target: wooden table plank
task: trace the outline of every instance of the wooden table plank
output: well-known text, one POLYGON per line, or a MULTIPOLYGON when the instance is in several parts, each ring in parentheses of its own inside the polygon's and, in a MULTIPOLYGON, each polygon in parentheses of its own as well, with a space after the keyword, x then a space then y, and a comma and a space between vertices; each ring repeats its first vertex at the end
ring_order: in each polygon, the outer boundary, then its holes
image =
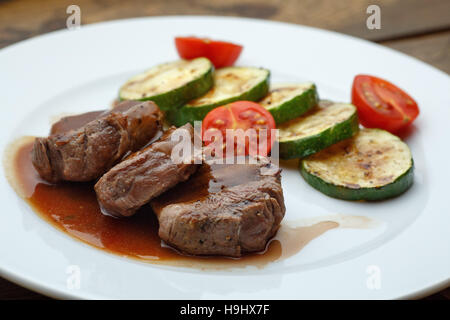
MULTIPOLYGON (((198 14, 237 15, 291 22, 333 30, 368 39, 380 41, 387 39, 393 39, 414 33, 425 34, 434 30, 448 30, 450 21, 447 17, 450 10, 450 0, 433 0, 428 1, 416 0, 390 0, 386 1, 354 0, 337 1, 329 0, 304 1, 288 0, 270 0, 262 2, 258 0, 232 0, 225 2, 214 0, 195 0, 184 2, 169 0, 158 0, 150 1, 136 0, 124 2, 117 0, 77 0, 82 12, 82 25, 100 21, 139 16, 148 16, 174 14, 198 14), (382 28, 378 30, 368 30, 365 25, 366 15, 365 10, 370 3, 380 3, 382 28), (404 9, 408 9, 405 15, 404 9)), ((0 4, 0 48, 27 38, 65 27, 67 15, 66 7, 73 2, 69 0, 50 0, 44 1, 24 0, 8 1, 2 0, 0 4)), ((400 41, 398 45, 391 41, 386 45, 414 56, 449 73, 450 59, 446 59, 449 48, 444 36, 425 36, 416 42, 411 39, 400 41), (427 47, 420 46, 423 41, 427 47), (439 54, 434 52, 435 45, 439 54)))
POLYGON ((445 32, 435 33, 428 35, 404 39, 402 40, 381 42, 381 44, 415 57, 440 69, 450 74, 450 31, 445 32))
POLYGON ((424 300, 450 300, 450 288, 448 288, 446 289, 441 291, 435 294, 425 298, 424 300))
MULTIPOLYGON (((306 0, 302 1, 294 0, 231 0, 227 1, 213 0, 193 0, 189 1, 169 0, 154 0, 150 1, 138 0, 125 1, 115 0, 76 0, 81 9, 83 24, 122 18, 162 15, 191 14, 242 16, 275 20, 301 24, 328 29, 376 41, 381 41, 413 34, 450 29, 450 20, 448 16, 450 9, 450 0, 387 0, 383 1, 365 0, 306 0), (381 30, 369 30, 366 26, 367 15, 366 10, 370 4, 378 4, 381 9, 381 30)), ((55 30, 65 28, 67 15, 66 8, 74 1, 68 0, 48 0, 44 1, 26 0, 7 1, 3 0, 0 4, 0 47, 34 36, 55 30)))

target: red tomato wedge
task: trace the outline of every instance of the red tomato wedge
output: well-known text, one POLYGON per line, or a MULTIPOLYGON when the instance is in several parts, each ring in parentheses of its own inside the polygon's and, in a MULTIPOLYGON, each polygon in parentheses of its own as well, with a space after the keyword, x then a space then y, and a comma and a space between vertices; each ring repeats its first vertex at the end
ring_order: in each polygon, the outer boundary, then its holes
POLYGON ((380 128, 395 133, 411 124, 419 114, 419 109, 417 103, 404 91, 393 84, 383 79, 368 75, 358 75, 354 78, 352 90, 352 102, 357 108, 360 121, 363 126, 370 128, 380 128))
POLYGON ((207 38, 187 37, 176 37, 175 42, 177 50, 181 58, 186 59, 192 59, 200 57, 206 57, 213 63, 216 68, 219 68, 233 65, 238 58, 243 48, 242 46, 228 42, 212 40, 207 38))
POLYGON ((230 146, 234 146, 234 155, 258 155, 267 156, 272 146, 272 129, 275 129, 275 122, 271 114, 264 108, 257 103, 249 101, 238 101, 214 109, 207 114, 202 123, 203 140, 206 146, 216 141, 216 134, 218 139, 222 139, 220 145, 223 151, 223 156, 226 156, 226 149, 230 146), (240 144, 238 138, 234 139, 240 134, 244 134, 240 144), (227 134, 227 129, 232 129, 233 135, 227 134))

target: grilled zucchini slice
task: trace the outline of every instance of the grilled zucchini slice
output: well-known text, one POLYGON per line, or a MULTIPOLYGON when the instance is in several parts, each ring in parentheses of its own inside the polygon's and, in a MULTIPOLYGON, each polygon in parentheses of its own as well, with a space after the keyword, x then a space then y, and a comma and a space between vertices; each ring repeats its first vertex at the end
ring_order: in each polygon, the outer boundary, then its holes
POLYGON ((276 85, 272 87, 268 95, 262 100, 259 103, 271 113, 276 123, 279 124, 298 117, 314 107, 318 102, 318 95, 316 87, 313 83, 305 83, 301 84, 294 84, 276 85))
POLYGON ((185 123, 203 119, 209 111, 217 107, 236 101, 241 100, 258 101, 264 97, 267 93, 269 88, 270 71, 265 69, 250 67, 228 67, 219 69, 214 73, 214 87, 207 93, 201 97, 191 101, 177 110, 173 110, 167 114, 169 122, 177 126, 185 125, 185 123))
POLYGON ((120 89, 118 97, 122 100, 152 100, 163 110, 169 110, 180 106, 191 100, 201 96, 210 90, 213 85, 213 65, 207 58, 198 58, 191 60, 181 60, 163 64, 156 66, 145 72, 137 75, 128 80, 120 89))
POLYGON ((362 129, 355 137, 341 142, 300 161, 300 171, 305 180, 313 187, 327 195, 336 198, 348 200, 381 200, 397 196, 406 191, 413 184, 413 159, 408 146, 397 137, 382 129, 362 129))
POLYGON ((278 126, 279 132, 279 154, 282 159, 302 158, 315 153, 332 145, 340 141, 351 137, 358 132, 359 127, 356 107, 351 104, 339 103, 335 103, 327 101, 320 101, 316 107, 300 117, 287 122, 278 126))

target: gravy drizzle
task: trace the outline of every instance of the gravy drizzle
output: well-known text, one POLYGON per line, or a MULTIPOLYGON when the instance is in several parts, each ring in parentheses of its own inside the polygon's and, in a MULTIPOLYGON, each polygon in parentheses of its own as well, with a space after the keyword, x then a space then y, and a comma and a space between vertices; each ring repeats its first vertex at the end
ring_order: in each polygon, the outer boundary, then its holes
MULTIPOLYGON (((250 254, 238 259, 219 257, 197 257, 182 255, 162 243, 158 236, 158 222, 149 206, 144 206, 133 217, 125 219, 118 219, 103 215, 100 210, 93 187, 93 183, 62 183, 57 186, 49 184, 40 178, 31 162, 31 153, 34 137, 24 137, 11 143, 5 155, 4 162, 7 177, 10 183, 16 191, 38 214, 57 228, 75 238, 93 246, 115 254, 145 261, 150 263, 206 269, 223 269, 240 268, 251 266, 262 268, 271 262, 283 260, 296 254, 311 241, 332 229, 341 228, 371 228, 377 224, 369 218, 361 216, 335 215, 289 222, 283 222, 275 238, 272 239, 263 253, 250 254)), ((215 188, 214 184, 208 187, 215 188)))

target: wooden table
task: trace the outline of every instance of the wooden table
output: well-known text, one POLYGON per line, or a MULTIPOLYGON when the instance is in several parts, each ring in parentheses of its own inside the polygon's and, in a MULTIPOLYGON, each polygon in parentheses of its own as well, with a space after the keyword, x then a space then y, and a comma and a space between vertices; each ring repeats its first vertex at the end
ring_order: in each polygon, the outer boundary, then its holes
MULTIPOLYGON (((130 1, 112 0, 40 0, 0 0, 0 48, 28 38, 52 31, 65 28, 67 16, 66 9, 70 4, 77 4, 81 9, 81 24, 87 24, 101 21, 134 17, 169 15, 213 15, 240 16, 267 19, 294 23, 332 30, 373 41, 403 52, 426 62, 450 74, 450 0, 343 0, 339 1, 331 0, 189 0, 134 0, 130 1), (381 10, 381 29, 369 30, 366 26, 367 17, 366 8, 372 4, 378 5, 381 10)), ((47 299, 45 297, 16 285, 0 277, 0 299, 47 299)), ((450 287, 426 299, 450 299, 450 287)))

